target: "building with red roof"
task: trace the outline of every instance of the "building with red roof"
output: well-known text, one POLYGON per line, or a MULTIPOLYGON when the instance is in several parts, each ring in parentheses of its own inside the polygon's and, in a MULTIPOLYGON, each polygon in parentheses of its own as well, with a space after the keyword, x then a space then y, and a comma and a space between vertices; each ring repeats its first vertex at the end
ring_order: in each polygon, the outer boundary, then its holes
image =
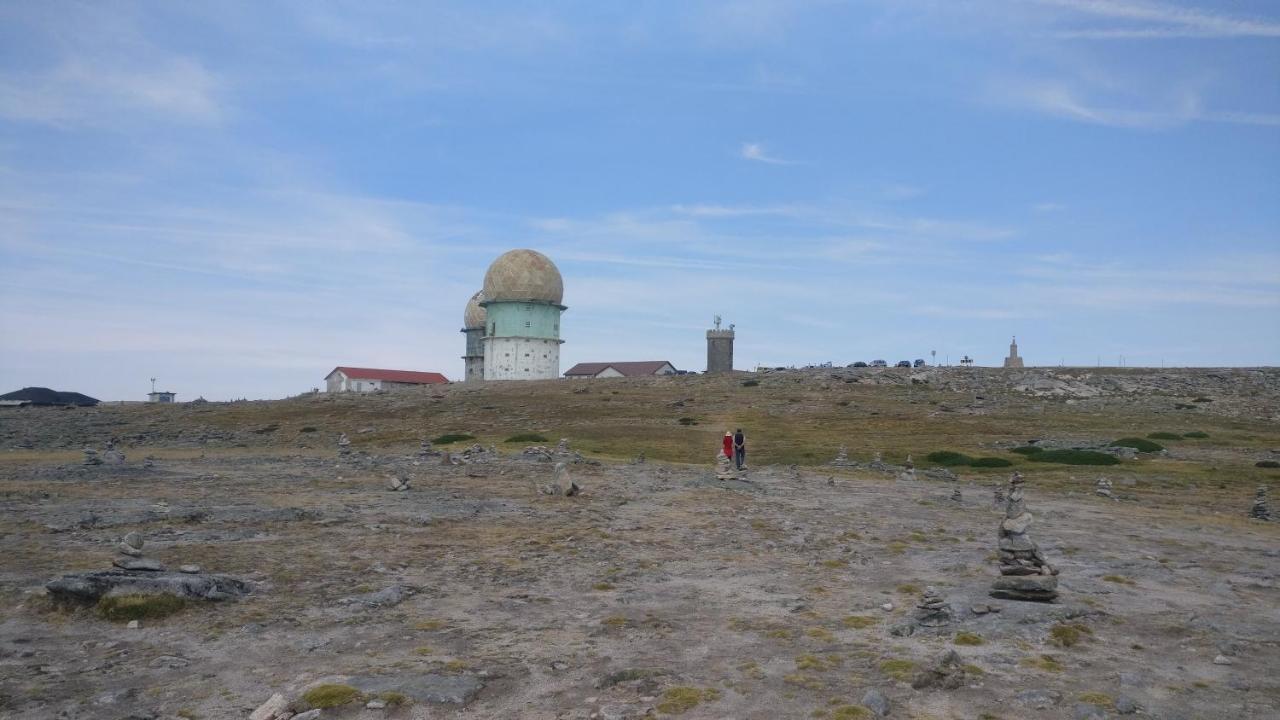
POLYGON ((441 384, 449 382, 442 373, 385 369, 338 366, 325 377, 327 392, 372 392, 380 390, 391 390, 415 386, 441 384))

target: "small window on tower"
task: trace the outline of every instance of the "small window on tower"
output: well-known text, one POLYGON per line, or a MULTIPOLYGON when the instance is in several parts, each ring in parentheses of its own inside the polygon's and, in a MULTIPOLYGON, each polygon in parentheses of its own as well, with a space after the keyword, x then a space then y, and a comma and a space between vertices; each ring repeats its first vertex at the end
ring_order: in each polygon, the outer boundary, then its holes
POLYGON ((525 327, 530 329, 531 325, 530 321, 525 321, 525 327))

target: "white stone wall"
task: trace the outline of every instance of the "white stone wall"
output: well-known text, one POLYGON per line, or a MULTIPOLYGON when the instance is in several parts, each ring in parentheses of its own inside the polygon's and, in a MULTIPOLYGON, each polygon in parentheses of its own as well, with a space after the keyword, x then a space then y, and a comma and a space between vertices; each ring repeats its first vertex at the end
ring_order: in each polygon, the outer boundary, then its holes
POLYGON ((382 385, 382 381, 376 380, 358 379, 354 380, 347 377, 343 372, 336 373, 326 381, 326 388, 327 392, 372 392, 381 389, 382 385))
POLYGON ((509 380, 554 379, 559 377, 560 341, 551 339, 508 337, 485 337, 484 380, 509 380))

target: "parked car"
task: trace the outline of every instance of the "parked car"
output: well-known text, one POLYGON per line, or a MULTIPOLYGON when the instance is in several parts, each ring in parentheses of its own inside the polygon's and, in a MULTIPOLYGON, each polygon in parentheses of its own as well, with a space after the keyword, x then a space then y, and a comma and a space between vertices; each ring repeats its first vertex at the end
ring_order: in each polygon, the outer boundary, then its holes
POLYGON ((850 367, 857 368, 864 368, 869 367, 867 363, 862 361, 858 361, 851 364, 850 367))
POLYGON ((897 362, 895 367, 900 368, 911 368, 911 362, 906 360, 902 360, 897 362))
POLYGON ((926 367, 926 362, 922 359, 916 359, 914 362, 914 367, 919 368, 926 367))
POLYGON ((887 361, 880 359, 871 361, 870 366, 873 367, 882 368, 887 367, 887 361))

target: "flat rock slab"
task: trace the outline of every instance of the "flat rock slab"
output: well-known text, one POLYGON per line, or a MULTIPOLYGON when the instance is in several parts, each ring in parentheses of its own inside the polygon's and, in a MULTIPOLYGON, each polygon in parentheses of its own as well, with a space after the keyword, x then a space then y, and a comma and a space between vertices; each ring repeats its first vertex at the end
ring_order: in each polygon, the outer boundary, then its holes
POLYGON ((370 677, 352 678, 350 684, 365 693, 399 692, 414 699, 419 702, 464 705, 474 700, 484 686, 483 682, 477 677, 468 675, 454 675, 427 674, 418 676, 388 677, 370 677))
POLYGON ((94 603, 105 595, 138 594, 167 594, 189 599, 217 601, 239 598, 251 592, 247 582, 228 576, 145 571, 106 570, 85 573, 67 574, 46 584, 47 591, 57 600, 85 603, 94 603))
POLYGON ((1057 577, 1049 575, 1028 575, 1026 576, 1002 576, 993 583, 991 593, 993 597, 1006 599, 1045 602, 1051 601, 1057 597, 1057 577))

